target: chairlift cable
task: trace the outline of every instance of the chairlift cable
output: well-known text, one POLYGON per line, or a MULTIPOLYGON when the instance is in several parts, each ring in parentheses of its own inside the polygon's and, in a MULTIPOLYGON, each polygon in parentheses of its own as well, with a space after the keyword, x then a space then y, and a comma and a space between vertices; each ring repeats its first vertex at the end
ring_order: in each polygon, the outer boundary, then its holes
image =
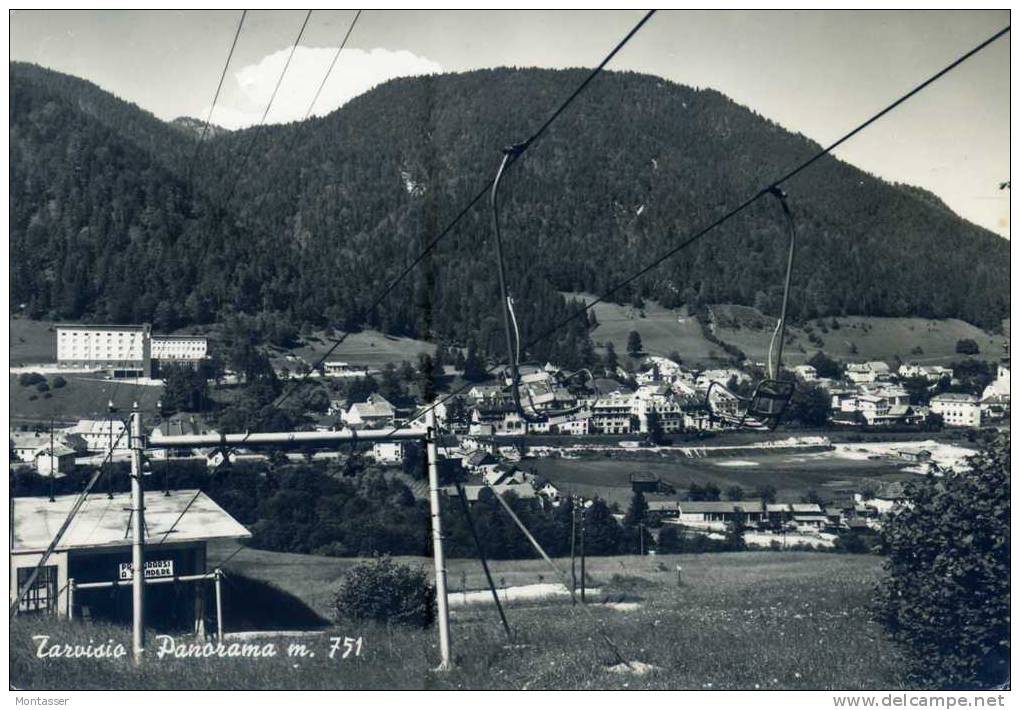
MULTIPOLYGON (((795 167, 681 242, 667 250, 637 271, 616 284, 572 314, 566 317, 524 345, 525 350, 553 335, 570 322, 584 315, 596 305, 605 301, 620 290, 651 271, 713 230, 746 209, 771 190, 797 175, 811 165, 932 84, 1011 31, 1007 26, 979 44, 863 122, 829 145, 795 167)), ((421 416, 442 403, 468 389, 474 383, 466 383, 423 409, 416 417, 421 416)), ((504 367, 507 363, 498 363, 493 367, 487 368, 486 373, 491 375, 500 367, 504 367)))
MULTIPOLYGON (((407 275, 412 272, 485 196, 489 193, 494 181, 490 178, 457 214, 423 249, 372 301, 367 310, 368 314, 374 311, 407 275)), ((521 153, 537 141, 549 128, 553 123, 605 67, 608 63, 633 37, 642 26, 655 14, 656 10, 650 10, 645 15, 559 106, 522 146, 521 153)), ((315 371, 346 339, 351 333, 347 332, 335 341, 331 346, 316 362, 310 371, 315 371)), ((303 375, 301 379, 278 399, 272 408, 277 408, 293 394, 299 386, 309 378, 310 372, 303 375)))
POLYGON ((363 11, 360 8, 356 13, 347 30, 345 35, 340 43, 324 76, 316 91, 312 100, 302 120, 307 120, 311 114, 316 103, 341 54, 347 43, 360 16, 363 11))
POLYGON ((196 161, 202 144, 211 125, 211 119, 219 97, 227 71, 229 67, 247 14, 247 10, 242 10, 241 16, 216 89, 215 94, 200 135, 196 144, 194 153, 188 167, 187 183, 191 183, 191 172, 196 161))

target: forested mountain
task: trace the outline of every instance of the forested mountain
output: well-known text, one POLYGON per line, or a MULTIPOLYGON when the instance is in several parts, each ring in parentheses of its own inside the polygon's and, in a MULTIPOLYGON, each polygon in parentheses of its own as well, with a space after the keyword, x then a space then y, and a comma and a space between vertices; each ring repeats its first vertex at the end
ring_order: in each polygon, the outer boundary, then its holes
MULTIPOLYGON (((261 313, 293 323, 345 327, 361 325, 464 344, 473 335, 483 349, 500 352, 499 309, 488 209, 482 202, 373 313, 367 304, 495 173, 502 147, 528 137, 585 75, 581 70, 496 70, 392 80, 325 117, 298 123, 217 134, 202 146, 194 163, 195 134, 166 123, 84 81, 24 64, 11 64, 11 302, 26 303, 33 314, 121 321, 153 320, 159 328, 215 321, 228 313, 261 313)), ((815 145, 710 90, 695 90, 649 76, 612 72, 601 76, 508 173, 501 197, 508 275, 526 341, 572 310, 557 291, 602 292, 818 149, 815 145)), ((826 157, 786 185, 801 237, 790 309, 796 318, 844 314, 957 317, 991 328, 1009 313, 1009 242, 963 220, 924 190, 886 183, 844 163, 826 157)), ((734 302, 776 310, 787 242, 780 207, 766 199, 616 295, 616 301, 653 297, 668 304, 734 302)), ((534 348, 533 356, 583 361, 591 347, 582 322, 557 341, 534 348)))

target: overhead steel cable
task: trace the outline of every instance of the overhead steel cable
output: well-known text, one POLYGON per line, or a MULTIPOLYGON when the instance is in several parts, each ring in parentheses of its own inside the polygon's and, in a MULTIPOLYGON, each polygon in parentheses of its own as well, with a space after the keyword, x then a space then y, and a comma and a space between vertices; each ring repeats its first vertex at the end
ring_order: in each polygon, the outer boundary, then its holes
MULTIPOLYGON (((521 148, 516 154, 514 160, 518 158, 547 131, 552 124, 583 91, 656 12, 652 10, 647 12, 637 24, 614 47, 605 57, 527 140, 520 144, 521 148)), ((401 281, 451 232, 476 204, 488 194, 495 180, 491 177, 439 234, 426 244, 424 248, 373 300, 367 310, 370 312, 377 308, 401 281)), ((350 333, 344 333, 316 362, 311 371, 316 370, 344 341, 350 333)), ((285 393, 276 404, 277 407, 293 393, 293 389, 290 393, 285 393)), ((298 382, 298 387, 305 382, 310 373, 306 373, 298 382)))
POLYGON ((191 172, 196 161, 202 144, 205 138, 211 123, 212 116, 215 108, 229 67, 247 14, 247 10, 243 10, 225 63, 215 92, 214 97, 201 133, 196 144, 194 153, 188 167, 187 183, 191 183, 191 172))
MULTIPOLYGON (((563 319, 546 331, 524 344, 523 351, 553 335, 570 322, 586 314, 591 309, 634 281, 651 271, 673 256, 699 240, 711 231, 745 210, 762 197, 769 194, 786 182, 908 100, 1008 33, 1011 27, 1007 26, 979 44, 846 133, 838 139, 799 164, 777 179, 767 184, 751 196, 687 238, 658 256, 639 270, 616 284, 604 293, 586 304, 579 310, 563 319)), ((413 419, 419 418, 435 407, 470 387, 474 383, 468 383, 416 414, 413 419)), ((501 362, 485 371, 490 375, 508 364, 501 362)))
POLYGON ((88 495, 105 472, 107 462, 111 461, 114 450, 116 446, 128 430, 128 425, 125 420, 124 426, 112 445, 105 459, 93 474, 71 508, 62 524, 25 582, 20 588, 16 597, 10 608, 10 617, 15 616, 22 601, 35 582, 41 569, 46 563, 57 547, 76 516, 86 501, 88 495))
POLYGON ((221 210, 225 211, 231 200, 256 143, 265 125, 267 118, 293 58, 313 11, 308 9, 298 34, 293 43, 283 68, 277 80, 268 102, 247 146, 240 161, 239 167, 227 193, 221 205, 221 210))
MULTIPOLYGON (((366 312, 374 311, 407 275, 413 271, 460 222, 478 202, 488 194, 494 181, 490 178, 474 196, 440 232, 425 247, 373 300, 366 312)), ((650 10, 644 16, 558 107, 550 116, 523 144, 516 157, 518 157, 544 134, 552 124, 633 37, 655 13, 655 10, 650 10)), ((344 332, 299 380, 285 391, 280 396, 268 409, 272 410, 277 409, 286 401, 307 381, 308 377, 322 365, 349 336, 351 332, 344 332)), ((172 530, 188 511, 198 497, 198 491, 164 535, 159 544, 163 544, 172 530)))
POLYGON ((326 72, 314 95, 314 96, 302 120, 307 120, 311 114, 315 105, 341 54, 352 32, 360 17, 362 10, 358 9, 348 28, 346 33, 338 47, 326 72))

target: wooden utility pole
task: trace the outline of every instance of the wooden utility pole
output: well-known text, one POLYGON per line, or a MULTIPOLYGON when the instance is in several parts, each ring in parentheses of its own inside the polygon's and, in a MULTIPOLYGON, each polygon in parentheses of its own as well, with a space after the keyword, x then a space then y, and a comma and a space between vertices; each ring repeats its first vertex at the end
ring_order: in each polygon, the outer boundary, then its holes
POLYGON ((145 645, 144 604, 145 587, 144 574, 144 549, 145 541, 143 473, 142 459, 144 446, 142 431, 141 414, 135 402, 131 417, 130 443, 132 452, 131 465, 132 519, 132 557, 133 621, 133 660, 136 667, 141 664, 145 645))
POLYGON ((447 596, 447 572, 445 564, 441 523, 438 463, 437 435, 434 409, 430 408, 427 414, 427 435, 426 442, 429 484, 429 494, 437 599, 441 662, 436 670, 443 671, 452 669, 450 646, 448 597, 447 596))
POLYGON ((571 502, 571 527, 570 550, 570 555, 571 561, 570 565, 571 583, 571 596, 572 604, 576 604, 576 598, 575 594, 577 585, 575 559, 576 522, 577 518, 577 513, 576 509, 577 503, 577 498, 573 498, 571 502))
POLYGON ((54 445, 54 421, 51 416, 50 425, 50 440, 49 459, 50 469, 49 502, 55 502, 55 477, 54 462, 55 458, 54 445))
POLYGON ((582 604, 586 603, 586 564, 585 541, 586 516, 587 508, 582 505, 581 513, 580 534, 579 549, 580 547, 580 565, 581 587, 581 600, 582 604))

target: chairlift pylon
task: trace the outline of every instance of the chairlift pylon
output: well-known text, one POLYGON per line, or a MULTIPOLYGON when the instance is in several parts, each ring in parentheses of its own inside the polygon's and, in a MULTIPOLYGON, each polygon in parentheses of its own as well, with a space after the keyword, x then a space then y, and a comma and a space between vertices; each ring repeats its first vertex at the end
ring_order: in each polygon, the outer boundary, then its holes
POLYGON ((774 184, 766 191, 779 200, 788 225, 789 237, 788 257, 780 315, 771 339, 767 357, 765 378, 758 382, 749 397, 744 397, 733 392, 720 383, 714 381, 710 383, 705 396, 705 406, 711 419, 733 425, 740 428, 773 430, 778 425, 794 393, 795 385, 791 380, 779 380, 782 364, 782 354, 785 337, 786 319, 791 285, 796 243, 796 232, 793 217, 788 205, 786 192, 774 184))

